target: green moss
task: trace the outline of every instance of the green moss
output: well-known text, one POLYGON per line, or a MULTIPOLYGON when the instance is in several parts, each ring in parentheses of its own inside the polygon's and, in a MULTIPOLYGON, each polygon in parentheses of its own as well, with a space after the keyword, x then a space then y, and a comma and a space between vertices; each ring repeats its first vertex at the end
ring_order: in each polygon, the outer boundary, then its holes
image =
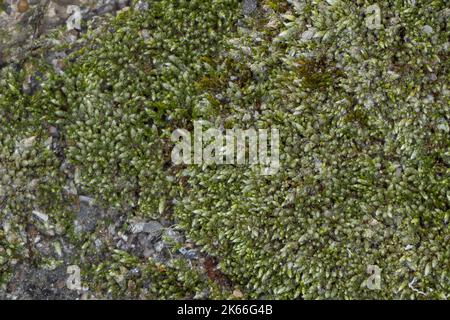
POLYGON ((287 1, 279 0, 267 0, 262 2, 266 5, 272 9, 277 12, 283 13, 289 10, 289 5, 287 1))
MULTIPOLYGON (((276 41, 269 32, 256 44, 253 37, 264 36, 259 20, 255 21, 253 32, 244 30, 228 51, 244 65, 265 67, 267 77, 253 80, 239 89, 229 85, 221 93, 231 101, 229 107, 234 125, 244 126, 241 120, 246 113, 259 115, 256 126, 276 125, 280 130, 282 141, 282 168, 278 174, 269 178, 260 176, 258 169, 224 166, 206 169, 191 167, 182 174, 188 177, 189 189, 184 190, 175 210, 176 215, 190 236, 221 261, 221 268, 236 282, 243 285, 252 298, 266 297, 281 298, 445 298, 449 289, 447 283, 436 279, 448 279, 447 250, 440 250, 442 241, 448 243, 448 217, 448 169, 426 156, 426 149, 443 155, 450 142, 443 131, 430 133, 429 128, 436 125, 430 114, 445 119, 435 107, 448 109, 448 98, 425 102, 415 112, 413 105, 419 101, 427 101, 427 95, 441 86, 434 83, 427 92, 412 91, 399 82, 420 83, 424 74, 403 74, 401 80, 392 78, 390 68, 399 59, 415 58, 415 68, 421 68, 430 56, 444 50, 440 40, 419 40, 438 43, 433 54, 428 51, 430 42, 421 48, 406 47, 399 53, 397 47, 374 40, 372 35, 353 37, 335 27, 345 22, 357 34, 365 34, 365 27, 357 22, 358 16, 348 16, 348 7, 338 5, 318 9, 312 18, 302 11, 295 14, 299 21, 311 21, 313 27, 320 31, 318 38, 300 42, 294 37, 276 41), (369 276, 366 269, 370 265, 378 265, 382 270, 382 290, 370 290, 365 284, 369 276), (255 86, 263 88, 264 112, 257 108, 255 86), (355 57, 354 48, 360 48, 361 54, 355 57), (399 173, 400 162, 405 173, 399 173), (253 54, 247 55, 249 46, 253 54), (413 95, 417 102, 409 101, 413 95)), ((433 65, 432 71, 446 81, 446 65, 433 65)), ((307 29, 299 22, 288 25, 300 36, 307 29)), ((439 18, 422 7, 416 8, 431 22, 439 18)), ((392 30, 378 30, 378 37, 386 41, 394 41, 388 35, 392 30)), ((270 19, 280 19, 278 35, 284 31, 281 17, 268 13, 270 19)), ((416 31, 408 30, 410 38, 418 36, 416 31)))
MULTIPOLYGON (((432 11, 423 3, 410 8, 402 0, 382 4, 384 28, 370 32, 359 12, 372 3, 366 1, 334 3, 306 1, 301 11, 282 1, 265 1, 271 10, 262 7, 254 17, 241 17, 238 1, 178 1, 158 0, 146 12, 124 12, 81 40, 87 45, 68 56, 63 74, 56 74, 44 64, 41 90, 30 96, 22 88, 37 61, 26 61, 31 67, 18 71, 9 66, 0 71, 0 218, 12 227, 0 231, 0 283, 7 283, 17 261, 32 261, 40 267, 53 268, 62 262, 50 256, 30 257, 26 235, 29 223, 42 227, 29 214, 38 207, 77 249, 70 262, 82 266, 84 282, 97 297, 179 299, 204 298, 231 298, 231 287, 241 287, 249 298, 359 299, 370 298, 394 299, 449 298, 449 210, 448 62, 448 35, 444 1, 434 1, 432 11), (220 262, 213 273, 206 264, 176 258, 161 262, 143 259, 135 253, 118 250, 111 239, 98 249, 95 242, 114 221, 101 221, 92 234, 74 234, 72 199, 63 191, 68 177, 60 170, 63 160, 74 167, 76 187, 81 194, 94 195, 102 206, 118 208, 125 218, 174 220, 205 253, 220 262), (260 168, 229 165, 204 168, 196 166, 172 167, 170 135, 175 128, 191 128, 194 119, 204 119, 227 128, 238 127, 279 128, 281 136, 281 170, 273 176, 260 176, 260 168), (378 265, 382 270, 382 290, 371 290, 366 286, 368 265, 378 265), (435 34, 430 36, 421 31, 424 25, 432 25, 435 34), (48 134, 51 126, 58 127, 60 138, 48 134), (312 40, 302 36, 305 31, 316 30, 312 40), (52 147, 49 138, 58 140, 61 151, 52 147), (396 16, 402 29, 386 21, 396 16), (217 281, 218 273, 232 282, 217 281)), ((126 233, 127 223, 122 223, 120 230, 126 233)))

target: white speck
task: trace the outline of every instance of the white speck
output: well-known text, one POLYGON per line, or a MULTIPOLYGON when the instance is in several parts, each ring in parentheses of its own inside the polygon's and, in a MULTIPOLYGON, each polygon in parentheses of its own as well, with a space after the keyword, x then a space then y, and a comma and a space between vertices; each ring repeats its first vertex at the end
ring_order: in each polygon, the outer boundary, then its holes
POLYGON ((33 210, 33 214, 37 217, 44 222, 47 222, 49 218, 48 215, 43 213, 36 210, 33 210))
POLYGON ((422 28, 422 32, 427 33, 425 34, 431 35, 434 31, 432 27, 428 25, 426 25, 422 28))
POLYGON ((309 40, 313 38, 316 32, 316 29, 315 28, 311 28, 301 34, 303 35, 301 36, 303 40, 309 40))
POLYGON ((438 124, 437 128, 446 132, 449 132, 450 130, 449 126, 447 122, 440 122, 442 123, 438 124))
POLYGON ((80 201, 88 204, 92 204, 94 201, 94 199, 87 196, 84 196, 80 195, 79 198, 80 201))

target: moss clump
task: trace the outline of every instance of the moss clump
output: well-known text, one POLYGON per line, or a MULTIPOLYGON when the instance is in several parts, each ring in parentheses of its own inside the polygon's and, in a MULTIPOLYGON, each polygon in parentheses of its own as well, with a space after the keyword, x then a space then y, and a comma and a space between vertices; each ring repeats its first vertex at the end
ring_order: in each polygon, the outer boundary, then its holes
POLYGON ((155 299, 159 300, 170 299, 201 299, 208 298, 223 299, 232 298, 232 293, 207 277, 206 273, 199 267, 194 268, 184 259, 175 259, 168 265, 150 260, 145 262, 141 262, 123 252, 114 254, 115 259, 92 266, 84 276, 92 278, 95 282, 89 286, 96 288, 92 291, 93 295, 98 295, 103 296, 106 291, 111 298, 144 299, 155 299))
POLYGON ((229 298, 232 287, 242 288, 249 298, 351 299, 355 298, 412 299, 450 297, 449 156, 448 25, 444 0, 410 7, 404 0, 382 3, 383 25, 376 31, 366 27, 363 13, 369 1, 306 1, 295 3, 267 0, 252 16, 241 16, 237 0, 196 1, 157 0, 145 12, 125 11, 84 38, 85 47, 71 54, 61 75, 47 70, 41 82, 42 90, 32 95, 22 89, 27 75, 11 68, 2 69, 0 87, 0 216, 5 227, 0 232, 0 281, 6 282, 17 261, 29 259, 48 269, 62 263, 52 255, 34 258, 28 237, 31 211, 42 208, 61 233, 67 232, 76 250, 71 262, 82 266, 84 282, 96 297, 157 298, 229 298), (175 128, 190 128, 195 119, 203 119, 219 127, 278 128, 281 136, 281 170, 273 176, 262 176, 260 168, 228 165, 204 168, 199 166, 173 167, 170 161, 170 135, 175 128), (130 250, 119 249, 118 241, 103 235, 112 225, 125 240, 131 218, 175 220, 205 253, 220 262, 218 266, 179 259, 149 260, 130 250), (74 183, 81 194, 95 195, 101 204, 122 211, 119 221, 103 221, 90 233, 75 236, 63 189, 67 178, 61 167, 64 161, 74 168, 74 183), (367 268, 373 264, 381 268, 381 290, 369 290, 367 268), (61 134, 57 139, 49 133, 54 126, 61 134))
POLYGON ((400 41, 393 36, 399 27, 386 25, 374 32, 369 31, 358 14, 348 15, 348 11, 361 12, 365 7, 363 3, 304 3, 302 8, 285 16, 269 10, 263 18, 246 20, 251 29, 232 36, 227 54, 265 76, 255 77, 243 87, 233 86, 231 81, 221 92, 231 111, 215 123, 233 119, 234 126, 275 127, 280 129, 282 144, 280 173, 269 177, 261 176, 258 169, 223 166, 207 169, 191 167, 184 172, 189 187, 183 191, 174 212, 192 238, 220 260, 223 271, 245 287, 252 297, 293 298, 447 298, 449 293, 449 200, 448 115, 448 64, 436 63, 446 50, 443 35, 447 33, 443 19, 444 2, 433 2, 437 9, 432 11, 421 5, 407 8, 399 1, 383 7, 384 21, 389 21, 389 15, 402 17, 399 23, 407 25, 400 41), (381 267, 382 290, 370 290, 367 286, 369 264, 381 267), (426 36, 417 25, 418 16, 425 23, 433 24, 434 36, 426 36), (394 73, 395 66, 401 61, 417 72, 394 73), (397 47, 403 40, 418 44, 397 47), (315 34, 312 38, 303 36, 308 30, 315 34), (271 21, 269 25, 261 26, 260 20, 271 21), (277 36, 273 37, 273 26, 277 26, 277 36))
POLYGON ((227 1, 217 3, 216 9, 200 1, 171 3, 164 1, 152 2, 152 10, 141 14, 129 10, 110 23, 96 39, 97 44, 92 50, 76 52, 71 59, 77 59, 66 70, 64 76, 54 79, 52 84, 47 86, 49 91, 57 85, 62 91, 58 104, 60 118, 58 122, 65 132, 68 146, 67 156, 77 169, 80 187, 87 193, 98 195, 104 203, 121 207, 137 208, 138 212, 147 215, 158 215, 161 199, 169 190, 168 173, 164 171, 170 159, 170 147, 165 145, 165 139, 176 126, 186 124, 195 100, 195 91, 191 84, 202 74, 202 67, 195 64, 199 57, 214 55, 217 50, 213 44, 220 41, 222 34, 231 28, 229 16, 237 2, 227 1))
POLYGON ((65 222, 71 217, 67 206, 69 198, 62 192, 65 185, 65 176, 59 169, 61 161, 55 148, 57 137, 51 135, 51 126, 46 115, 47 109, 43 104, 44 100, 41 94, 31 95, 22 92, 24 85, 29 81, 25 71, 18 71, 11 67, 6 67, 0 70, 0 220, 2 224, 2 229, 0 237, 0 271, 1 275, 0 284, 4 283, 14 266, 25 262, 37 266, 46 264, 46 257, 37 254, 31 244, 32 234, 32 225, 39 226, 51 233, 59 232, 63 233, 71 227, 65 222), (34 212, 43 212, 48 221, 41 221, 34 212))

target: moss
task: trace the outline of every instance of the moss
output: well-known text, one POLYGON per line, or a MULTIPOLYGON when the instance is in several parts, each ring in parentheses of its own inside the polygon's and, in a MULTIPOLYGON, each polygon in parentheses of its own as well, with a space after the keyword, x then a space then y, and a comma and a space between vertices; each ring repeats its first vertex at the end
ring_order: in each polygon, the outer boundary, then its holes
POLYGON ((265 0, 267 1, 263 1, 263 3, 272 9, 277 12, 283 13, 289 10, 289 4, 287 1, 279 0, 265 0))
MULTIPOLYGON (((309 17, 302 11, 295 14, 299 21, 312 19, 312 27, 321 30, 317 39, 302 42, 287 38, 280 46, 270 34, 264 35, 259 21, 254 21, 253 32, 244 31, 228 50, 243 64, 250 66, 263 65, 266 69, 267 79, 254 80, 238 89, 228 85, 221 93, 231 99, 230 108, 235 125, 244 125, 241 120, 246 112, 259 114, 258 125, 276 124, 280 130, 283 148, 282 171, 269 178, 259 176, 258 171, 227 166, 212 168, 189 168, 187 172, 189 189, 184 190, 174 212, 190 236, 221 261, 221 268, 236 282, 243 285, 252 298, 266 297, 281 298, 444 298, 449 286, 433 279, 448 278, 447 253, 427 255, 433 239, 448 242, 448 225, 440 223, 448 210, 445 200, 448 188, 447 169, 440 167, 440 173, 430 171, 433 166, 424 149, 444 153, 443 145, 430 146, 427 130, 433 121, 427 116, 436 112, 432 105, 439 105, 448 111, 448 102, 441 100, 423 106, 414 113, 408 97, 414 96, 425 101, 432 90, 418 95, 391 78, 390 66, 397 59, 385 60, 396 47, 382 46, 369 36, 353 38, 332 29, 341 23, 357 23, 337 4, 324 10, 317 8, 318 16, 309 17), (382 290, 369 290, 366 285, 367 265, 378 265, 382 270, 382 290), (255 103, 256 97, 250 85, 264 87, 265 110, 261 112, 255 103), (388 170, 397 161, 409 172, 399 176, 399 168, 388 170), (415 175, 426 170, 428 182, 423 183, 424 175, 415 175), (429 192, 421 193, 426 184, 432 186, 429 192), (360 48, 362 54, 355 57, 354 48, 360 48), (266 37, 255 44, 255 36, 266 37), (346 57, 350 60, 338 59, 339 67, 334 57, 346 57), (247 56, 249 46, 253 54, 247 56)), ((418 67, 430 56, 428 51, 410 47, 396 55, 405 59, 414 51, 418 67)), ((422 82, 420 74, 405 74, 403 81, 417 83, 422 82)), ((291 23, 289 27, 301 34, 305 27, 291 23)), ((434 65, 433 72, 442 75, 446 67, 434 65)), ((365 32, 364 26, 354 25, 356 35, 365 32)), ((430 22, 438 18, 427 11, 430 22)), ((434 137, 443 142, 441 132, 434 137)), ((391 38, 380 35, 384 42, 391 38)))
POLYGON ((232 288, 240 288, 248 298, 359 299, 370 298, 394 299, 449 298, 449 207, 448 64, 445 60, 449 36, 444 18, 445 2, 435 0, 431 11, 423 3, 407 9, 403 1, 383 2, 383 29, 369 32, 359 14, 369 3, 365 1, 335 3, 306 1, 301 11, 282 1, 269 1, 253 18, 240 15, 238 1, 174 1, 158 0, 145 12, 126 11, 85 36, 83 48, 76 50, 66 59, 64 73, 57 74, 42 63, 41 89, 30 95, 23 91, 28 75, 35 73, 39 58, 23 61, 31 66, 20 71, 7 67, 0 71, 0 218, 12 228, 0 231, 0 283, 6 284, 18 261, 30 261, 42 268, 56 268, 62 261, 53 255, 32 256, 28 236, 30 223, 44 230, 47 226, 30 217, 36 206, 47 213, 54 230, 59 229, 77 250, 70 262, 81 266, 84 282, 96 297, 177 299, 206 298, 232 298, 232 288), (205 119, 225 128, 240 127, 279 128, 281 137, 281 170, 273 176, 260 176, 260 168, 241 166, 171 166, 169 136, 175 128, 191 128, 194 119, 205 119), (102 207, 116 207, 122 214, 117 229, 126 234, 130 219, 165 219, 178 224, 204 253, 198 261, 190 262, 176 254, 181 245, 173 245, 174 259, 148 260, 135 252, 118 249, 114 241, 105 237, 102 247, 95 243, 114 222, 112 218, 100 222, 90 234, 75 234, 73 199, 63 191, 68 177, 60 168, 64 160, 73 167, 75 184, 80 193, 95 196, 102 207), (371 290, 366 286, 368 265, 378 265, 382 270, 382 290, 371 290), (429 36, 420 31, 425 24, 432 25, 435 35, 429 36), (403 28, 385 23, 396 16, 403 28), (49 127, 57 127, 60 137, 50 136, 49 127), (311 40, 302 37, 304 32, 315 30, 311 40))

